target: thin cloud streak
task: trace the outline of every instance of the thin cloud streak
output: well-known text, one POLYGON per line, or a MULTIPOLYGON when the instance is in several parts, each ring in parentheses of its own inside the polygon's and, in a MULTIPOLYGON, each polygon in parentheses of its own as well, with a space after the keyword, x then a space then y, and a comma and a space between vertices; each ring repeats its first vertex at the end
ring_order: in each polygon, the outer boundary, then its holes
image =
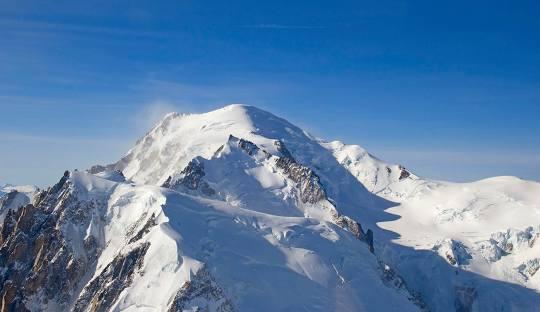
POLYGON ((181 112, 202 112, 214 109, 233 103, 244 103, 258 106, 264 109, 272 100, 271 94, 285 94, 288 90, 288 86, 277 83, 253 82, 248 80, 236 81, 233 79, 226 83, 217 82, 212 84, 195 84, 173 81, 154 79, 149 79, 129 86, 133 91, 139 93, 152 102, 164 102, 183 109, 181 112))
POLYGON ((323 29, 327 27, 321 26, 299 25, 274 24, 255 24, 253 25, 246 25, 242 26, 243 28, 262 29, 279 29, 288 30, 286 29, 292 30, 296 29, 300 30, 305 29, 305 30, 314 29, 323 29))
POLYGON ((20 133, 12 133, 4 132, 0 134, 0 141, 24 142, 27 143, 44 143, 67 144, 71 144, 75 143, 82 144, 125 144, 126 140, 123 138, 91 138, 71 137, 49 136, 41 136, 31 135, 20 133))
POLYGON ((136 129, 146 129, 148 130, 155 126, 166 114, 173 112, 180 112, 185 113, 194 111, 193 107, 187 105, 175 104, 171 102, 167 101, 160 100, 156 100, 151 102, 146 105, 135 114, 132 119, 134 121, 134 125, 136 129))
POLYGON ((94 34, 114 36, 150 37, 156 37, 163 38, 168 36, 166 33, 153 31, 141 30, 136 30, 121 28, 107 27, 91 25, 87 25, 68 23, 51 22, 35 21, 23 21, 16 19, 4 18, 0 18, 0 27, 2 28, 2 32, 6 32, 20 35, 24 34, 45 33, 79 33, 94 34))

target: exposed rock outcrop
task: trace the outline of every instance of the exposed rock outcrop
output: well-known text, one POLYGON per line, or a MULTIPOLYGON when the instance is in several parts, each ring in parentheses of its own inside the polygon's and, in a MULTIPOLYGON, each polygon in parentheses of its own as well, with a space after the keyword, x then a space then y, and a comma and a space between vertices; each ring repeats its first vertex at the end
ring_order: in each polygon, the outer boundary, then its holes
POLYGON ((185 188, 192 191, 199 190, 205 195, 211 196, 215 194, 215 192, 203 178, 205 176, 204 167, 204 163, 197 158, 195 158, 189 162, 187 166, 183 169, 177 177, 169 177, 162 186, 168 188, 174 189, 185 188))
POLYGON ((433 248, 440 256, 446 259, 448 263, 454 266, 464 265, 469 263, 472 258, 468 249, 464 244, 456 240, 450 239, 446 239, 438 242, 433 248))
POLYGON ((283 170, 284 174, 298 185, 300 192, 300 198, 303 203, 307 203, 314 204, 326 198, 326 193, 321 184, 320 183, 320 179, 315 172, 308 167, 297 163, 295 159, 291 157, 279 157, 276 162, 277 167, 283 170))
POLYGON ((0 207, 7 207, 12 206, 13 201, 14 201, 19 193, 18 191, 14 190, 12 190, 12 191, 0 197, 0 207))
MULTIPOLYGON (((299 191, 300 199, 304 204, 315 204, 325 200, 329 202, 331 207, 331 214, 334 222, 340 227, 349 231, 358 239, 367 243, 371 252, 374 252, 373 237, 373 232, 370 230, 365 234, 360 224, 348 216, 341 215, 333 203, 329 200, 318 175, 310 168, 297 162, 292 156, 282 141, 277 140, 273 142, 282 156, 277 158, 276 162, 276 166, 282 170, 283 174, 295 183, 299 191)), ((233 139, 238 140, 238 146, 251 156, 261 148, 249 141, 241 139, 237 139, 231 136, 229 140, 233 139)), ((270 154, 263 150, 268 155, 270 154)))
MULTIPOLYGON (((156 222, 155 214, 152 214, 145 224, 137 233, 137 234, 130 239, 129 243, 131 243, 135 242, 139 240, 146 234, 149 232, 150 232, 151 228, 158 224, 156 222)), ((142 216, 145 217, 147 216, 142 216)))
POLYGON ((145 255, 150 245, 149 243, 144 243, 124 254, 118 254, 111 263, 108 264, 103 271, 84 288, 72 311, 83 311, 102 312, 109 311, 112 306, 122 291, 131 285, 134 276, 139 269, 141 269, 145 255))
POLYGON ((212 277, 206 268, 203 267, 192 277, 191 281, 186 282, 178 292, 169 308, 169 312, 194 311, 205 311, 228 312, 236 311, 231 300, 227 298, 223 290, 212 277))
POLYGON ((409 288, 403 278, 392 268, 387 264, 379 260, 379 267, 381 271, 382 279, 383 283, 387 286, 392 288, 406 296, 408 300, 412 302, 419 307, 421 311, 429 311, 426 304, 420 295, 409 288))
POLYGON ((399 180, 400 181, 405 179, 411 176, 411 174, 405 167, 401 166, 399 166, 400 173, 399 180))
POLYGON ((66 308, 69 301, 75 295, 74 291, 92 262, 98 245, 90 243, 91 239, 85 240, 84 250, 76 252, 73 248, 72 238, 66 237, 62 230, 64 224, 84 224, 89 222, 88 212, 94 210, 99 203, 92 201, 79 201, 68 182, 70 172, 66 172, 57 184, 45 192, 40 193, 36 200, 35 205, 30 204, 16 211, 11 211, 7 214, 0 231, 0 266, 0 293, 4 299, 2 304, 8 311, 23 310, 26 302, 32 300, 40 304, 47 304, 52 302, 60 307, 66 308))
POLYGON ((279 153, 280 152, 282 157, 293 158, 292 154, 290 152, 286 147, 284 143, 280 140, 273 141, 275 146, 279 153))
POLYGON ((105 171, 110 169, 111 166, 110 165, 106 166, 100 165, 95 165, 88 169, 87 171, 92 174, 97 174, 105 171))
MULTIPOLYGON (((249 155, 251 156, 258 152, 259 151, 259 147, 250 141, 242 139, 239 139, 238 143, 238 147, 244 151, 249 155)), ((232 137, 231 135, 230 140, 232 137)))

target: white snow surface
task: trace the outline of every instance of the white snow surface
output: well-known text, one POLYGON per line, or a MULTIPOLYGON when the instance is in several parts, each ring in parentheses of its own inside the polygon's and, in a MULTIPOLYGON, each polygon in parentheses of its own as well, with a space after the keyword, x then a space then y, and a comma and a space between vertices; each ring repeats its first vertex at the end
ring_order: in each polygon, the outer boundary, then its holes
POLYGON ((370 311, 381 309, 387 311, 414 311, 418 310, 400 290, 386 285, 381 278, 380 265, 362 242, 352 237, 349 233, 330 223, 312 218, 279 216, 234 206, 225 201, 184 194, 155 186, 114 182, 82 172, 72 172, 70 179, 81 198, 89 199, 108 198, 107 209, 101 212, 106 221, 102 224, 92 224, 101 230, 91 234, 98 237, 104 249, 98 261, 94 278, 120 253, 125 253, 143 242, 150 242, 150 247, 144 258, 144 265, 129 287, 124 290, 114 305, 114 309, 120 311, 165 311, 179 289, 203 267, 207 269, 239 311, 370 311), (132 243, 127 242, 128 232, 141 227, 151 215, 155 215, 157 224, 139 241, 132 243))
MULTIPOLYGON (((540 183, 509 177, 499 177, 471 183, 458 184, 421 178, 399 165, 389 164, 376 158, 359 146, 317 139, 283 119, 251 106, 231 105, 218 110, 202 114, 169 114, 154 128, 117 164, 127 178, 139 184, 161 185, 171 176, 178 176, 192 159, 197 158, 205 165, 205 179, 216 192, 212 197, 188 190, 192 198, 205 198, 259 215, 275 218, 306 218, 329 222, 327 205, 334 205, 340 213, 351 217, 374 232, 377 259, 389 265, 403 277, 409 289, 420 296, 430 310, 441 311, 457 309, 456 300, 474 310, 519 308, 528 311, 531 304, 540 304, 540 273, 536 274, 540 256, 536 240, 540 223, 540 183), (317 173, 331 202, 306 205, 298 201, 294 183, 283 176, 270 159, 255 155, 249 156, 230 147, 230 135, 252 142, 273 157, 282 156, 275 141, 280 140, 298 162, 309 167, 317 173), (512 250, 502 246, 509 241, 519 241, 512 250), (468 304, 468 296, 475 299, 468 304)), ((290 265, 294 270, 305 273, 321 285, 327 283, 328 271, 318 259, 310 265, 324 267, 311 274, 301 265, 290 265)), ((331 242, 340 234, 324 234, 331 242)), ((296 256, 306 253, 294 250, 296 256)))
MULTIPOLYGON (((113 168, 123 171, 124 179, 111 171, 95 175, 75 171, 69 176, 81 199, 95 199, 106 203, 103 209, 96 212, 88 228, 66 228, 77 246, 88 235, 94 236, 103 249, 91 278, 96 277, 119 253, 123 254, 146 242, 150 243, 142 269, 113 305, 116 311, 166 311, 181 287, 204 268, 238 311, 414 311, 424 309, 433 311, 535 311, 540 304, 540 183, 509 177, 500 177, 464 184, 430 180, 418 176, 399 165, 389 164, 374 157, 359 146, 317 139, 285 120, 252 106, 232 105, 204 114, 169 114, 134 146, 113 168), (277 159, 288 154, 317 174, 327 197, 314 204, 300 201, 301 188, 277 165, 277 159), (364 230, 373 230, 375 253, 370 253, 366 244, 335 223, 335 212, 358 221, 364 230), (201 179, 209 189, 179 186, 172 189, 161 187, 167 181, 178 181, 185 176, 184 170, 192 160, 205 171, 201 179), (129 242, 130 235, 139 231, 153 214, 156 223, 139 241, 129 242), (248 151, 240 149, 240 138, 254 143, 258 149, 248 151)), ((215 304, 200 298, 190 302, 185 311, 201 309, 215 310, 215 304)))
MULTIPOLYGON (((466 270, 494 279, 518 284, 540 291, 540 274, 526 274, 524 267, 540 260, 540 183, 526 181, 513 177, 498 177, 471 183, 441 183, 433 189, 425 189, 422 194, 404 201, 398 206, 392 208, 387 211, 402 216, 398 220, 379 224, 382 228, 399 233, 401 237, 395 241, 402 245, 411 247, 417 250, 430 250, 443 240, 452 240, 463 245, 467 258, 457 265, 466 270)), ((444 258, 448 252, 440 254, 444 258)))
MULTIPOLYGON (((482 289, 492 294, 486 296, 486 300, 493 300, 488 309, 517 310, 514 302, 530 300, 537 305, 540 298, 540 273, 537 274, 540 264, 540 183, 512 177, 496 177, 470 183, 455 183, 431 180, 413 175, 402 181, 394 174, 401 167, 383 162, 370 155, 357 145, 346 145, 338 141, 330 142, 321 141, 322 145, 332 152, 338 161, 373 193, 397 203, 384 211, 397 216, 396 220, 377 222, 378 227, 388 231, 381 232, 387 240, 379 255, 393 265, 403 276, 411 288, 421 292, 431 309, 440 310, 443 306, 451 304, 448 294, 455 283, 477 288, 476 295, 482 289), (501 297, 508 298, 510 292, 517 297, 507 303, 497 300, 501 297), (433 254, 440 257, 434 259, 433 254)), ((536 311, 536 306, 522 307, 518 309, 536 311)), ((478 299, 473 307, 480 311, 481 303, 478 299)))
POLYGON ((8 210, 16 210, 22 206, 26 205, 32 202, 35 195, 39 190, 36 186, 30 185, 22 185, 18 186, 9 184, 5 184, 0 186, 0 202, 4 202, 0 206, 0 223, 2 223, 8 210), (12 192, 16 192, 14 197, 8 202, 8 194, 12 192))

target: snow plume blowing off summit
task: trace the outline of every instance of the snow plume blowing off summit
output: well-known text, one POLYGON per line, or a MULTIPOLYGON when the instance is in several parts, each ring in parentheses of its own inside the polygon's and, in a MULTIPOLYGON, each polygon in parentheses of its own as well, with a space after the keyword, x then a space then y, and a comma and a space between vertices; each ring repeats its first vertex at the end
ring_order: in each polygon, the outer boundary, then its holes
POLYGON ((203 114, 168 114, 119 161, 109 165, 97 165, 85 171, 66 171, 57 184, 45 190, 11 187, 0 192, 0 311, 419 311, 537 311, 540 304, 540 184, 511 177, 501 177, 463 184, 436 181, 420 177, 402 166, 383 162, 358 146, 317 139, 283 119, 251 106, 232 105, 203 114))

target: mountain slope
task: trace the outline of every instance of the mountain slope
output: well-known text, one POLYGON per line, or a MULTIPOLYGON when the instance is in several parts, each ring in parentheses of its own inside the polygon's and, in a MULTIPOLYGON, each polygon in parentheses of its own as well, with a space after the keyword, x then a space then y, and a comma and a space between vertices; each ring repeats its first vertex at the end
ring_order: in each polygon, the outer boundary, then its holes
POLYGON ((32 204, 9 212, 0 228, 0 291, 3 309, 98 311, 146 310, 151 311, 399 311, 428 310, 437 311, 532 310, 540 304, 536 271, 537 265, 538 183, 505 178, 462 185, 420 178, 401 166, 388 164, 372 156, 360 147, 316 139, 285 120, 251 106, 233 105, 204 114, 169 114, 145 136, 118 162, 105 166, 94 166, 86 172, 66 172, 58 184, 36 195, 32 204))
MULTIPOLYGON (((405 268, 403 274, 429 276, 422 261, 432 263, 436 269, 450 272, 455 275, 455 269, 444 250, 463 243, 457 236, 433 227, 425 231, 416 231, 414 224, 423 218, 444 219, 444 215, 427 213, 431 206, 444 205, 449 198, 431 198, 433 194, 443 191, 451 198, 461 197, 460 185, 420 178, 400 165, 388 164, 372 156, 360 147, 347 145, 336 141, 328 142, 316 139, 284 120, 253 107, 234 105, 207 114, 189 115, 169 115, 118 164, 117 168, 126 170, 135 180, 150 181, 144 170, 135 169, 139 163, 152 162, 151 156, 167 154, 169 150, 177 150, 176 142, 182 142, 182 156, 177 158, 177 164, 171 168, 160 165, 160 177, 152 183, 158 183, 178 173, 177 167, 184 168, 196 155, 210 160, 230 134, 248 140, 271 154, 281 155, 281 147, 300 163, 306 165, 315 171, 330 201, 340 213, 350 217, 375 233, 375 249, 381 249, 380 257, 399 270, 404 255, 421 259, 415 266, 405 268), (430 243, 420 247, 428 253, 417 253, 419 242, 413 237, 417 234, 430 237, 430 243), (191 143, 200 141, 213 142, 211 146, 191 143), (406 214, 408 207, 416 207, 416 213, 406 214), (457 185, 452 192, 449 185, 457 185), (440 265, 439 260, 448 262, 440 265)), ((235 205, 247 205, 252 209, 270 209, 277 212, 292 203, 280 199, 287 198, 278 179, 256 168, 240 168, 240 173, 232 174, 228 171, 217 176, 206 172, 209 185, 214 187, 227 200, 235 205), (221 186, 215 186, 216 181, 222 181, 221 186)), ((478 265, 472 266, 458 265, 460 269, 480 276, 451 277, 454 282, 463 286, 448 286, 445 303, 434 300, 431 304, 442 308, 459 300, 459 287, 469 289, 469 279, 495 278, 537 289, 534 283, 518 278, 536 264, 534 250, 526 261, 508 269, 513 277, 487 272, 500 265, 491 261, 481 269, 478 265)), ((540 224, 535 214, 538 200, 527 210, 510 209, 509 215, 524 213, 530 224, 524 225, 511 220, 490 229, 477 227, 483 240, 488 239, 496 232, 514 228, 524 231, 528 227, 540 224)), ((511 296, 503 295, 500 301, 492 299, 488 292, 484 294, 476 294, 476 303, 504 305, 511 296)), ((427 279, 409 286, 429 298, 436 298, 427 279)), ((444 211, 451 215, 468 209, 468 201, 462 201, 444 211)), ((489 193, 485 206, 491 207, 488 202, 503 193, 505 188, 515 188, 509 180, 500 190, 489 193)), ((240 166, 221 162, 214 166, 204 163, 211 168, 236 168, 240 166)), ((491 223, 489 218, 479 218, 479 223, 491 223)), ((467 248, 482 246, 482 242, 473 246, 467 243, 467 248)), ((534 190, 528 190, 526 194, 535 194, 534 190)), ((455 233, 459 232, 457 227, 451 226, 455 233)), ((298 204, 293 202, 291 213, 298 204)), ((503 200, 499 206, 508 207, 503 200)), ((514 286, 502 284, 502 288, 514 286)), ((493 215, 500 212, 493 210, 493 215)))
POLYGON ((509 177, 499 177, 471 183, 456 184, 452 183, 441 183, 436 187, 403 202, 388 211, 402 216, 399 220, 382 224, 383 228, 400 233, 402 237, 396 241, 400 244, 422 250, 432 250, 448 261, 451 265, 495 279, 522 285, 540 291, 540 274, 536 274, 540 263, 540 247, 538 243, 540 236, 540 195, 540 184, 509 177))
POLYGON ((232 206, 223 201, 186 195, 159 187, 113 182, 82 172, 67 173, 56 186, 41 194, 35 207, 30 205, 7 217, 2 230, 0 257, 10 263, 2 274, 4 305, 15 309, 23 306, 32 310, 53 310, 70 308, 75 311, 138 310, 183 310, 195 307, 221 310, 308 311, 375 309, 394 310, 416 310, 405 290, 384 284, 379 263, 364 244, 349 233, 330 223, 302 217, 282 217, 232 206), (10 232, 5 230, 15 227, 19 230, 10 232), (45 217, 48 222, 38 222, 45 217), (57 282, 62 275, 63 282, 57 282))
MULTIPOLYGON (((402 174, 405 169, 401 166, 391 165, 377 159, 358 146, 344 144, 337 141, 329 142, 320 143, 331 151, 339 162, 371 191, 378 195, 397 202, 395 206, 385 211, 400 216, 395 220, 377 224, 382 228, 400 235, 391 239, 398 245, 390 244, 385 246, 382 257, 403 274, 410 287, 422 293, 425 299, 449 296, 433 293, 433 286, 451 288, 448 283, 467 285, 458 287, 472 293, 478 306, 480 297, 478 289, 483 288, 492 295, 486 297, 492 308, 507 309, 517 301, 539 304, 540 277, 537 273, 540 267, 540 248, 538 242, 540 232, 540 183, 522 180, 514 177, 498 177, 470 183, 452 183, 421 178, 409 172, 402 174), (479 274, 472 277, 466 274, 458 277, 459 272, 479 274), (442 258, 449 266, 439 264, 442 258), (493 279, 504 283, 493 282, 484 278, 493 279)), ((444 304, 436 300, 430 305, 440 306, 444 304)), ((528 310, 524 304, 520 309, 528 310)))
POLYGON ((0 223, 2 222, 8 210, 15 210, 22 206, 23 206, 32 202, 33 198, 39 189, 37 187, 30 185, 16 186, 7 184, 0 187, 0 223))

